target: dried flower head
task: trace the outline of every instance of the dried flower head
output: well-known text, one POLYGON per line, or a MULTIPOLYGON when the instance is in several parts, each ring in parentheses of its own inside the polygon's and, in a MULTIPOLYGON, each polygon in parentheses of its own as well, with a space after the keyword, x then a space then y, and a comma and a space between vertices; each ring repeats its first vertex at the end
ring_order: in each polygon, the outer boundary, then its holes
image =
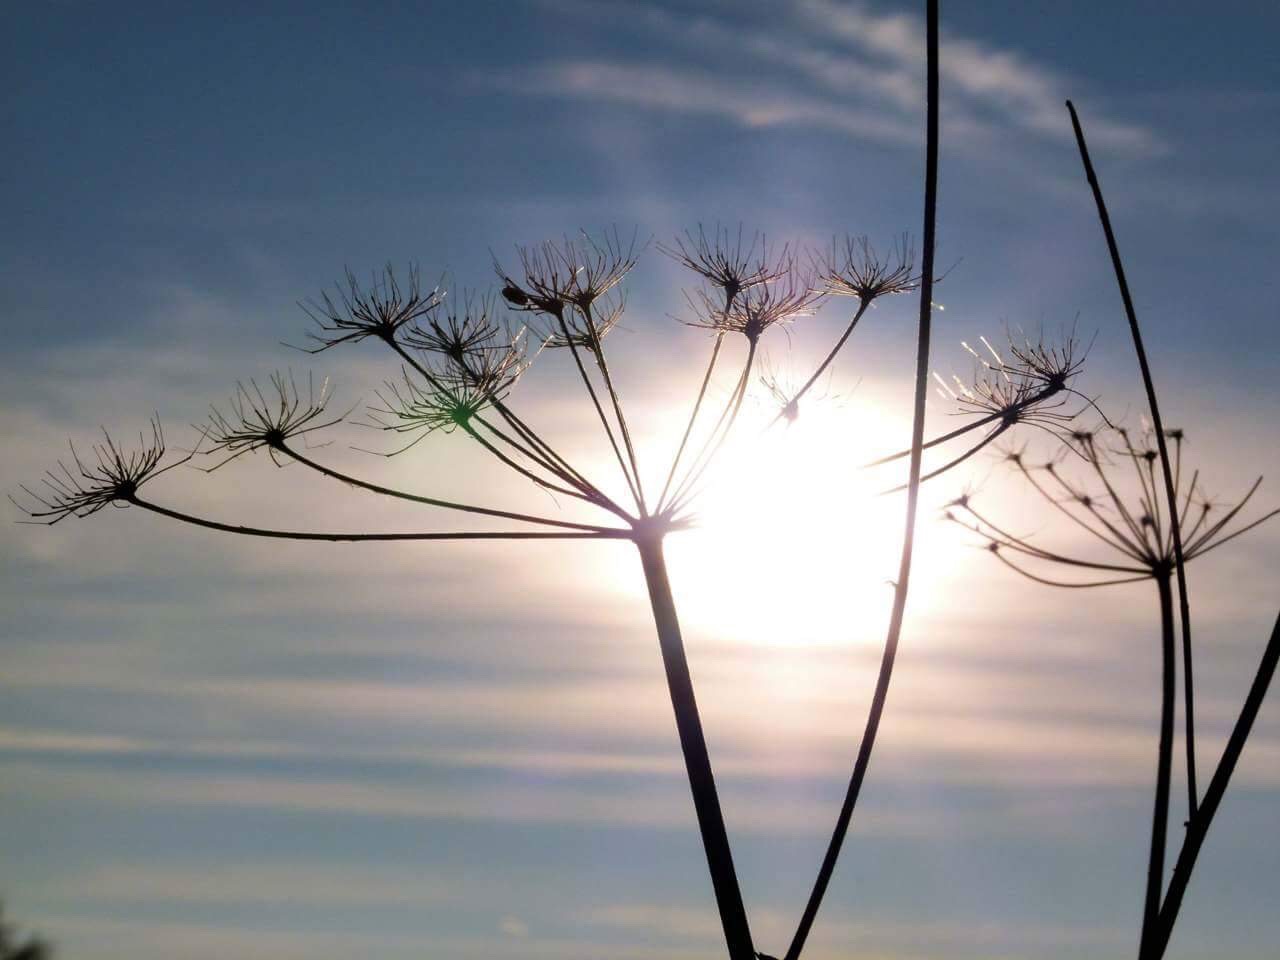
POLYGON ((694 310, 694 319, 685 321, 688 325, 728 332, 742 333, 753 345, 772 326, 788 323, 800 317, 812 314, 814 305, 825 295, 823 291, 814 288, 812 276, 800 274, 792 263, 790 268, 782 275, 766 283, 758 283, 744 289, 727 309, 722 309, 703 291, 698 291, 695 297, 687 297, 694 310))
POLYGON ((230 454, 211 469, 215 469, 242 455, 266 447, 273 453, 282 450, 289 439, 309 434, 341 422, 343 416, 322 420, 331 394, 327 377, 317 387, 312 375, 308 374, 305 395, 298 387, 291 373, 276 371, 270 377, 265 389, 254 380, 237 383, 235 394, 230 398, 226 414, 216 406, 211 406, 209 422, 202 432, 210 446, 206 453, 221 452, 230 454))
MULTIPOLYGON (((1063 564, 1079 568, 1127 575, 1121 578, 1058 585, 1097 586, 1171 574, 1175 560, 1172 529, 1162 497, 1163 488, 1158 479, 1159 452, 1146 434, 1136 439, 1124 428, 1103 428, 1097 431, 1077 430, 1066 435, 1060 453, 1038 468, 1029 466, 1020 449, 1005 458, 1043 499, 1123 559, 1113 563, 1047 550, 997 524, 968 503, 951 505, 962 509, 968 518, 950 517, 987 540, 1006 565, 1041 582, 1055 583, 1032 573, 1008 557, 1020 557, 1022 562, 1063 564), (1087 465, 1087 479, 1072 478, 1061 463, 1066 451, 1087 465)), ((1232 526, 1262 482, 1260 477, 1237 503, 1220 511, 1201 489, 1198 470, 1186 477, 1181 464, 1182 433, 1178 431, 1173 464, 1184 559, 1188 562, 1244 533, 1280 513, 1274 510, 1251 522, 1232 526)))
POLYGON ((725 304, 733 303, 741 292, 752 287, 777 280, 794 269, 793 257, 787 244, 775 255, 765 238, 759 234, 753 235, 749 243, 745 243, 741 224, 734 239, 727 229, 717 225, 709 238, 703 227, 699 225, 696 237, 688 231, 668 245, 659 244, 658 249, 720 290, 725 304))
POLYGON ((70 516, 84 517, 94 514, 109 504, 122 505, 132 502, 141 486, 151 479, 189 460, 190 454, 166 466, 160 467, 167 451, 159 418, 153 418, 149 437, 140 432, 136 449, 127 449, 118 444, 104 428, 102 441, 92 446, 92 458, 82 458, 72 444, 70 464, 61 461, 42 478, 40 492, 25 486, 20 487, 33 502, 25 505, 10 497, 11 501, 35 522, 52 525, 70 516))
POLYGON ((615 229, 597 240, 584 232, 578 240, 564 239, 560 244, 548 241, 536 246, 516 248, 521 265, 521 279, 517 280, 507 273, 495 261, 495 267, 503 283, 501 295, 513 308, 562 317, 568 307, 576 307, 588 324, 594 303, 615 288, 636 264, 636 235, 624 245, 615 229))
POLYGON ((478 296, 466 290, 460 299, 444 299, 445 306, 422 323, 417 323, 405 333, 404 344, 424 352, 427 362, 436 372, 435 376, 477 379, 496 364, 517 365, 523 356, 524 327, 513 329, 509 324, 495 318, 495 300, 492 295, 478 296))
POLYGON ((421 289, 419 272, 415 266, 409 269, 407 283, 401 285, 389 263, 380 274, 374 276, 368 288, 363 287, 350 270, 346 272, 345 283, 335 284, 335 296, 326 291, 321 293, 319 301, 308 300, 299 304, 316 324, 320 332, 309 332, 308 337, 320 344, 308 352, 317 353, 342 343, 354 343, 369 337, 376 337, 388 343, 394 343, 399 330, 436 310, 442 298, 438 287, 425 292, 421 289))
POLYGON ((914 252, 906 236, 896 241, 886 256, 881 257, 865 236, 847 236, 842 241, 834 240, 828 253, 815 258, 814 267, 828 294, 854 297, 867 304, 882 296, 913 291, 919 286, 920 276, 915 273, 914 252))
MULTIPOLYGON (((973 378, 967 383, 954 374, 949 381, 934 372, 941 396, 958 403, 961 413, 981 415, 979 423, 996 422, 998 431, 1019 423, 1028 423, 1057 433, 1081 414, 1082 409, 1065 410, 1068 400, 1064 393, 1080 395, 1068 385, 1083 367, 1084 357, 1077 354, 1077 342, 1071 337, 1060 346, 1043 341, 1010 340, 1007 358, 984 335, 978 339, 985 350, 985 355, 962 341, 962 345, 976 360, 973 378)), ((1086 405, 1093 405, 1091 398, 1083 397, 1086 405)))
POLYGON ((625 312, 626 297, 624 292, 616 289, 595 303, 589 323, 580 312, 570 312, 558 321, 549 323, 541 333, 543 347, 550 349, 574 348, 588 351, 594 354, 598 351, 601 342, 618 324, 625 312))
POLYGON ((471 422, 482 410, 501 402, 526 368, 523 356, 523 337, 503 347, 469 352, 461 364, 446 356, 436 365, 421 368, 427 375, 427 384, 421 384, 405 369, 401 381, 386 381, 383 389, 376 393, 380 405, 369 408, 371 426, 398 433, 422 432, 411 443, 393 452, 403 452, 437 429, 449 433, 458 428, 470 431, 471 422))

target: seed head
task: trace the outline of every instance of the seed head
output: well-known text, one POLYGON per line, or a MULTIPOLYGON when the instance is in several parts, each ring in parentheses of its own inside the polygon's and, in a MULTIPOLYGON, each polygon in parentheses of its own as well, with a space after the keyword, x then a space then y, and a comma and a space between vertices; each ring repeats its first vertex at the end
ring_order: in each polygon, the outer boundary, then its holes
POLYGON ((125 505, 133 500, 141 486, 149 480, 189 460, 190 454, 164 467, 160 465, 167 451, 159 418, 152 418, 149 437, 140 432, 136 449, 128 449, 118 444, 104 428, 102 441, 92 446, 92 457, 82 457, 74 446, 70 444, 70 462, 61 461, 42 478, 39 492, 25 486, 20 487, 31 501, 25 505, 14 498, 9 498, 35 522, 52 525, 70 516, 85 517, 97 512, 109 504, 125 505))
POLYGON ((915 273, 914 253, 906 236, 895 242, 888 254, 881 258, 866 236, 848 236, 841 240, 834 240, 828 253, 815 258, 814 269, 828 294, 854 297, 867 305, 879 297, 916 290, 921 277, 915 273))
POLYGON ((283 449, 288 439, 309 434, 341 422, 343 416, 322 420, 331 394, 327 377, 317 386, 312 375, 308 375, 305 395, 299 389, 291 373, 276 371, 271 375, 265 389, 254 380, 236 383, 236 391, 229 401, 227 413, 211 405, 209 421, 202 433, 210 445, 206 453, 220 452, 228 454, 213 470, 242 455, 266 447, 273 453, 283 449))
POLYGON ((700 224, 696 236, 685 230, 683 237, 676 237, 670 245, 659 244, 658 249, 705 280, 721 292, 714 298, 731 305, 742 292, 750 288, 777 280, 795 268, 789 247, 785 245, 775 257, 766 239, 760 234, 753 235, 749 243, 745 243, 741 224, 733 238, 727 228, 716 226, 709 237, 700 224))
POLYGON ((417 267, 409 268, 407 284, 401 285, 389 263, 380 274, 374 276, 368 288, 363 287, 350 270, 346 271, 345 282, 335 284, 335 294, 322 291, 319 301, 308 300, 299 304, 316 324, 320 332, 309 332, 308 337, 320 344, 308 352, 318 353, 342 343, 354 343, 369 337, 376 337, 393 344, 401 328, 413 323, 439 307, 442 297, 438 287, 424 293, 421 289, 417 267))

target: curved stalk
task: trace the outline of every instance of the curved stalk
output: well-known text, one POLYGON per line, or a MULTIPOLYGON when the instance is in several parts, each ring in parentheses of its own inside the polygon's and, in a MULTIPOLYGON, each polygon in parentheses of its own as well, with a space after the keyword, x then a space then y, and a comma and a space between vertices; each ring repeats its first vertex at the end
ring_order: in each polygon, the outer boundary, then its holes
POLYGON ((785 416, 785 410, 796 407, 800 400, 813 386, 834 360, 856 327, 871 302, 870 300, 860 301, 858 308, 850 322, 831 350, 809 378, 771 422, 770 426, 774 425, 785 416))
POLYGON ((905 612, 914 541, 914 532, 920 483, 929 365, 932 283, 933 279, 938 165, 938 0, 927 0, 927 120, 924 219, 918 345, 910 465, 905 525, 898 578, 895 587, 893 607, 877 682, 862 739, 844 801, 822 864, 800 922, 784 959, 798 960, 830 880, 863 783, 885 705, 905 612))
POLYGON ((596 532, 608 529, 598 525, 586 524, 454 502, 412 494, 365 481, 333 469, 305 456, 283 442, 274 447, 294 460, 324 475, 355 487, 394 498, 436 507, 554 527, 596 532))
POLYGON ((667 574, 660 536, 643 536, 636 539, 648 588, 680 741, 718 908, 731 960, 754 960, 755 956, 744 905, 737 879, 684 649, 678 620, 667 574))
POLYGON ((230 524, 205 518, 164 507, 135 497, 124 501, 157 514, 198 526, 219 531, 264 538, 318 541, 345 542, 447 540, 520 540, 543 539, 629 539, 632 535, 630 530, 619 529, 594 532, 578 531, 555 532, 543 531, 475 531, 408 533, 346 533, 290 531, 230 524))

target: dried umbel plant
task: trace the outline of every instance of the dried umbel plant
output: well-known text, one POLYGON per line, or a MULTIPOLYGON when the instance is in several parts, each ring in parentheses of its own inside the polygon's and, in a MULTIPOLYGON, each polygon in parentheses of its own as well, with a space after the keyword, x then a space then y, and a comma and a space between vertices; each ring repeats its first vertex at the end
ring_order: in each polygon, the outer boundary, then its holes
MULTIPOLYGON (((1187 745, 1188 828, 1166 891, 1161 874, 1163 848, 1158 859, 1153 843, 1152 868, 1149 872, 1138 960, 1160 960, 1166 953, 1191 873, 1208 829, 1280 660, 1280 621, 1278 617, 1227 745, 1202 798, 1197 786, 1195 754, 1190 736, 1187 745)), ((1168 538, 1178 599, 1178 619, 1181 625, 1188 726, 1191 731, 1192 644, 1189 593, 1185 575, 1188 547, 1184 540, 1174 460, 1168 449, 1168 439, 1182 440, 1178 432, 1164 430, 1158 395, 1115 233, 1076 109, 1069 99, 1066 106, 1073 128, 1084 173, 1092 193, 1130 331, 1151 417, 1168 524, 1168 538)), ((1167 821, 1167 802, 1163 809, 1157 799, 1153 820, 1153 834, 1167 821)), ((1166 662, 1165 702, 1172 700, 1168 675, 1171 664, 1166 662)), ((1156 478, 1150 480, 1154 492, 1156 478)))
MULTIPOLYGON (((415 269, 403 285, 389 267, 366 288, 349 273, 343 286, 303 305, 317 323, 312 353, 373 339, 393 351, 403 377, 383 393, 374 424, 397 434, 466 437, 530 483, 600 512, 598 525, 439 499, 388 487, 336 470, 300 448, 323 414, 324 402, 311 395, 305 402, 291 380, 277 376, 269 389, 239 387, 227 413, 216 409, 200 440, 223 468, 241 454, 266 450, 277 462, 300 464, 349 487, 442 509, 508 519, 513 529, 380 533, 294 531, 240 526, 170 508, 140 494, 141 486, 178 463, 161 468, 164 449, 157 425, 153 441, 130 454, 107 438, 98 469, 80 463, 44 497, 33 494, 25 507, 34 519, 48 523, 97 511, 104 505, 135 506, 203 528, 251 536, 307 540, 609 539, 630 541, 638 551, 649 594, 691 792, 731 960, 757 960, 743 905, 688 669, 663 553, 665 536, 690 524, 698 483, 736 424, 761 342, 770 330, 804 314, 827 291, 799 272, 788 247, 775 257, 763 241, 735 242, 726 230, 698 231, 664 249, 700 277, 704 289, 691 300, 707 308, 695 316, 715 332, 710 358, 660 495, 645 494, 639 460, 602 340, 624 309, 619 287, 635 263, 634 249, 609 236, 519 249, 520 269, 500 272, 500 296, 513 309, 537 319, 547 355, 568 354, 601 431, 611 448, 630 497, 615 497, 515 409, 511 390, 526 364, 522 333, 503 334, 494 327, 487 308, 450 317, 439 289, 423 292, 415 269), (726 338, 741 335, 747 344, 731 389, 691 458, 684 455, 711 395, 708 389, 726 338)), ((869 762, 903 621, 911 564, 928 372, 938 148, 938 21, 936 0, 928 0, 926 162, 920 313, 913 405, 912 449, 904 538, 885 650, 866 729, 833 837, 786 958, 797 960, 821 902, 869 762)), ((857 317, 822 362, 824 370, 847 341, 857 317)), ((873 297, 860 301, 858 317, 873 297)))
POLYGON ((264 381, 240 381, 228 402, 212 405, 193 452, 164 467, 165 447, 158 423, 133 451, 107 437, 89 462, 78 456, 47 478, 45 492, 28 491, 31 519, 50 523, 112 505, 137 507, 203 528, 256 536, 308 540, 609 539, 630 541, 637 547, 650 596, 686 766, 730 953, 745 960, 754 954, 693 692, 663 556, 664 537, 690 524, 700 481, 733 430, 758 365, 760 344, 776 330, 811 312, 824 293, 787 247, 775 256, 761 240, 744 245, 723 231, 675 242, 676 255, 704 285, 689 298, 703 308, 688 322, 712 331, 709 362, 659 496, 645 492, 640 456, 632 437, 620 391, 611 370, 605 337, 625 313, 624 279, 636 264, 635 247, 612 234, 518 248, 519 269, 499 269, 500 298, 422 289, 416 269, 403 284, 389 266, 366 287, 349 274, 337 291, 304 304, 316 325, 317 351, 372 340, 390 349, 399 371, 378 391, 365 423, 396 438, 383 455, 401 454, 430 437, 447 434, 477 444, 499 464, 539 488, 600 512, 595 523, 564 519, 541 512, 453 501, 390 487, 325 464, 315 438, 350 415, 330 412, 329 384, 278 372, 264 381), (211 473, 260 452, 279 465, 296 464, 362 491, 459 513, 509 520, 510 529, 379 533, 281 530, 242 526, 173 508, 142 492, 144 483, 197 455, 211 473), (516 386, 537 356, 566 358, 577 375, 578 387, 611 451, 628 496, 619 497, 517 409, 516 386), (708 385, 731 337, 743 346, 728 377, 731 388, 714 403, 708 385))
POLYGON ((1249 521, 1240 518, 1262 482, 1260 476, 1235 504, 1219 505, 1204 493, 1198 470, 1187 472, 1182 463, 1183 432, 1171 429, 1176 518, 1163 507, 1159 462, 1161 454, 1152 431, 1138 435, 1117 426, 1096 431, 1076 430, 1068 433, 1057 456, 1032 466, 1024 449, 1009 450, 1004 460, 1048 506, 1085 532, 1103 556, 1049 548, 980 510, 968 493, 951 502, 946 517, 983 538, 991 555, 1020 575, 1041 584, 1078 590, 1147 581, 1156 583, 1159 610, 1162 672, 1161 717, 1152 832, 1144 906, 1145 946, 1140 956, 1159 956, 1167 942, 1191 868, 1243 745, 1275 662, 1265 659, 1237 722, 1237 731, 1220 757, 1210 788, 1202 800, 1190 772, 1196 768, 1194 677, 1190 646, 1183 647, 1183 694, 1189 819, 1169 893, 1162 896, 1171 789, 1176 689, 1174 597, 1172 583, 1178 558, 1172 533, 1176 519, 1183 533, 1182 560, 1187 563, 1237 538, 1280 513, 1277 509, 1249 521), (1061 579, 1049 573, 1054 566, 1092 574, 1090 579, 1061 579))

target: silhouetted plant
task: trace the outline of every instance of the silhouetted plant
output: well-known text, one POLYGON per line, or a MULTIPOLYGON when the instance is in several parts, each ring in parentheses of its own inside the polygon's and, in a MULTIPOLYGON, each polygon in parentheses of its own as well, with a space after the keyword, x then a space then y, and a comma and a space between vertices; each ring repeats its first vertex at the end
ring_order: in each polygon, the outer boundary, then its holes
POLYGON ((1163 427, 1159 402, 1136 311, 1108 210, 1094 169, 1079 116, 1070 99, 1066 103, 1086 179, 1090 185, 1131 334, 1152 421, 1169 521, 1169 539, 1179 604, 1185 690, 1187 787, 1189 816, 1187 835, 1167 890, 1161 902, 1162 876, 1149 875, 1139 954, 1140 960, 1158 960, 1164 955, 1196 857, 1243 745, 1280 659, 1280 615, 1268 641, 1248 695, 1218 767, 1202 800, 1197 785, 1194 715, 1192 638, 1189 595, 1184 571, 1188 554, 1184 544, 1173 464, 1166 443, 1178 434, 1163 427))
MULTIPOLYGON (((135 507, 208 529, 279 539, 351 541, 582 539, 628 540, 637 547, 646 580, 697 816, 731 957, 748 960, 754 952, 699 717, 663 555, 664 537, 691 524, 699 485, 735 427, 759 359, 759 343, 772 330, 809 313, 826 294, 788 246, 774 254, 763 240, 731 242, 728 230, 687 236, 667 249, 705 283, 686 297, 697 308, 688 323, 714 332, 708 364, 659 496, 645 491, 644 476, 604 340, 626 307, 621 284, 637 262, 635 244, 622 244, 615 231, 599 240, 588 237, 518 249, 519 270, 498 269, 502 299, 526 324, 512 324, 495 316, 496 298, 422 289, 416 269, 402 282, 390 266, 364 285, 349 273, 335 291, 303 304, 316 325, 311 353, 374 340, 391 349, 400 364, 399 375, 377 391, 366 425, 396 438, 385 456, 403 453, 434 434, 452 434, 473 442, 504 466, 538 487, 603 513, 596 523, 454 501, 393 488, 339 470, 320 459, 314 439, 349 416, 331 411, 329 384, 278 372, 265 381, 240 381, 227 404, 213 405, 193 450, 170 457, 158 420, 131 450, 106 435, 87 458, 74 450, 22 504, 33 520, 49 523, 92 514, 106 506, 135 507), (408 532, 326 532, 241 526, 174 508, 153 498, 149 482, 180 465, 199 463, 212 474, 255 452, 264 453, 277 465, 298 464, 351 487, 444 510, 511 521, 512 529, 408 532), (512 393, 536 356, 550 351, 568 356, 595 420, 613 455, 628 496, 618 498, 514 408, 512 393), (729 336, 743 338, 727 397, 710 405, 708 386, 729 336)), ((823 362, 824 369, 847 339, 847 330, 823 362)), ((870 248, 850 242, 849 251, 870 248)))
MULTIPOLYGON (((1161 452, 1152 430, 1135 439, 1129 430, 1115 426, 1098 432, 1079 430, 1068 433, 1058 456, 1032 467, 1024 450, 1009 450, 1004 459, 1044 502, 1116 557, 1112 560, 1047 548, 976 508, 972 494, 964 494, 950 504, 946 517, 984 538, 991 555, 1017 573, 1040 584, 1079 590, 1152 580, 1158 588, 1162 678, 1158 758, 1140 959, 1162 957, 1190 872, 1275 666, 1279 621, 1253 687, 1236 724, 1236 730, 1218 762, 1212 783, 1213 803, 1189 804, 1188 831, 1180 850, 1175 880, 1167 896, 1162 891, 1169 816, 1176 691, 1175 623, 1172 582, 1177 561, 1173 533, 1175 526, 1184 532, 1182 560, 1187 563, 1225 544, 1280 513, 1277 509, 1247 523, 1237 520, 1261 484, 1260 476, 1236 504, 1221 507, 1203 492, 1198 469, 1188 475, 1182 463, 1183 431, 1171 429, 1175 514, 1164 509, 1160 479, 1161 452), (1098 575, 1093 579, 1064 580, 1045 575, 1045 566, 1059 565, 1098 575), (1083 468, 1088 478, 1077 479, 1070 467, 1083 468), (1117 474, 1130 473, 1128 484, 1117 474)), ((1194 745, 1193 676, 1183 672, 1185 740, 1194 745)))

